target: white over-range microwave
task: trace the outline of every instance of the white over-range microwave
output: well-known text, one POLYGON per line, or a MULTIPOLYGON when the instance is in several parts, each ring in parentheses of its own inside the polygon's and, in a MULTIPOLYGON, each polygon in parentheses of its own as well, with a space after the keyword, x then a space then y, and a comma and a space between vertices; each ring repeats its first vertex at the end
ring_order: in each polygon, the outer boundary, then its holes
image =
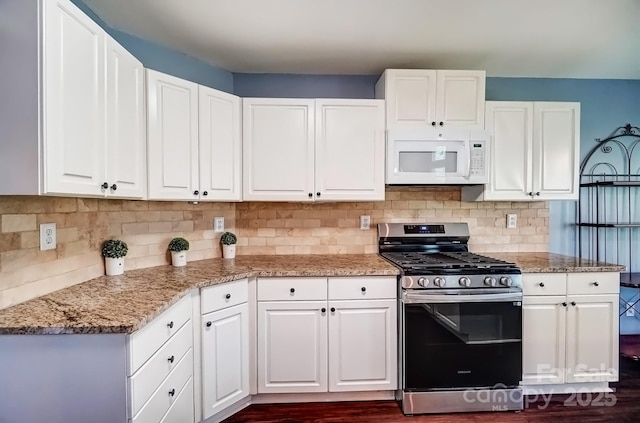
POLYGON ((387 131, 387 143, 386 184, 393 185, 484 184, 488 182, 489 162, 489 134, 485 131, 457 129, 430 128, 422 130, 391 129, 387 131))

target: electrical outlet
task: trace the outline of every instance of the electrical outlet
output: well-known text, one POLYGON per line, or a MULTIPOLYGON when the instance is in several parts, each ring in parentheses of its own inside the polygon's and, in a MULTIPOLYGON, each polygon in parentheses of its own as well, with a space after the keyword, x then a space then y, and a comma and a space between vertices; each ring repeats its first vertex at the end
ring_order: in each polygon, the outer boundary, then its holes
POLYGON ((507 220, 506 218, 507 224, 507 228, 512 229, 518 228, 517 227, 517 214, 507 214, 507 220))
POLYGON ((217 233, 224 232, 224 217, 215 217, 214 220, 214 232, 217 233))
POLYGON ((360 218, 360 229, 363 230, 369 230, 370 228, 370 221, 371 223, 370 216, 368 215, 361 215, 360 218))
POLYGON ((56 240, 56 223, 50 223, 46 224, 40 224, 40 250, 42 251, 55 249, 57 241, 56 240))

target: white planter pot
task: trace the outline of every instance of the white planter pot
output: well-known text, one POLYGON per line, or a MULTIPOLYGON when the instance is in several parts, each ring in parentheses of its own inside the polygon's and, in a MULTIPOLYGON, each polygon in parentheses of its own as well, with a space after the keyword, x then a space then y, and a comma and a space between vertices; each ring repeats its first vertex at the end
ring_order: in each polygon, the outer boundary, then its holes
POLYGON ((173 267, 181 267, 186 265, 187 263, 187 251, 171 251, 172 263, 173 267))
POLYGON ((105 260, 105 267, 106 275, 110 276, 121 275, 124 273, 124 257, 118 258, 108 258, 108 256, 105 260))
POLYGON ((235 244, 231 245, 227 245, 223 244, 222 246, 223 258, 227 259, 231 259, 235 258, 236 252, 236 246, 235 244))

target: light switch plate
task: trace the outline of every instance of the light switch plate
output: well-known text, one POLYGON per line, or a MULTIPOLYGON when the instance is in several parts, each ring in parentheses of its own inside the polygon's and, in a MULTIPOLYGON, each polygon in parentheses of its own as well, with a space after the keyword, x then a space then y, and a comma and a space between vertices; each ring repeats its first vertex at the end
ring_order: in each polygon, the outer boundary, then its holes
POLYGON ((40 224, 40 250, 42 251, 55 249, 57 241, 56 232, 56 223, 50 223, 46 224, 40 224))
POLYGON ((224 232, 224 217, 215 217, 214 220, 214 233, 219 233, 224 232))

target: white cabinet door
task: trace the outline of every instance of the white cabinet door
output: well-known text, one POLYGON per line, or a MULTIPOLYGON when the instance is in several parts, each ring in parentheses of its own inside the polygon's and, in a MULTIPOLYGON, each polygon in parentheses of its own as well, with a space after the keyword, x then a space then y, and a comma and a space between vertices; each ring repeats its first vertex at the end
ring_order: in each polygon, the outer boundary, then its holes
POLYGON ((486 76, 485 71, 451 70, 438 70, 436 84, 436 124, 440 126, 463 126, 475 129, 484 129, 485 101, 485 84, 486 76))
POLYGON ((559 384, 565 382, 565 335, 567 306, 566 297, 562 296, 524 296, 522 309, 523 317, 522 351, 523 357, 523 385, 550 384, 559 384))
POLYGON ((529 102, 486 102, 486 121, 485 125, 491 136, 491 144, 490 174, 489 183, 485 188, 485 200, 528 200, 532 198, 528 193, 532 191, 530 184, 532 173, 531 167, 533 150, 532 146, 533 140, 533 104, 529 102))
POLYGON ((108 35, 106 35, 106 138, 106 181, 109 186, 107 192, 110 197, 133 198, 145 198, 146 176, 146 148, 144 102, 144 68, 141 62, 108 35))
POLYGON ((280 302, 258 302, 258 393, 327 392, 327 301, 282 301, 280 302))
POLYGON ((390 69, 385 71, 376 87, 376 97, 386 99, 386 125, 387 129, 395 127, 422 127, 435 123, 436 109, 436 70, 390 69))
POLYGON ((313 201, 314 194, 314 100, 294 99, 243 99, 243 200, 306 201, 313 201))
POLYGON ((381 300, 329 301, 329 392, 349 391, 392 390, 397 388, 397 345, 396 300, 381 300))
POLYGON ((463 126, 473 129, 484 129, 485 82, 486 76, 485 71, 453 70, 388 69, 383 74, 376 85, 376 98, 384 98, 386 102, 386 123, 387 129, 396 128, 423 128, 427 126, 463 126))
POLYGON ((565 200, 578 199, 578 178, 580 139, 580 103, 534 102, 533 148, 533 181, 535 200, 546 200, 561 199, 565 200))
POLYGON ((104 31, 93 21, 68 0, 51 0, 42 2, 44 32, 43 61, 43 150, 44 174, 43 194, 101 195, 105 176, 105 137, 104 118, 105 114, 104 53, 104 31))
POLYGON ((619 322, 618 310, 619 306, 619 296, 615 294, 604 294, 602 295, 571 295, 567 297, 569 303, 567 318, 567 382, 612 382, 618 380, 619 322))
POLYGON ((199 188, 201 200, 241 200, 241 99, 234 95, 199 85, 199 188))
POLYGON ((462 197, 464 201, 483 200, 506 201, 521 201, 570 200, 578 198, 578 191, 580 104, 559 102, 486 102, 486 128, 492 136, 490 168, 490 182, 483 187, 463 187, 462 197))
POLYGON ((249 314, 247 302, 202 316, 202 383, 203 415, 206 419, 236 402, 249 395, 249 343, 248 326, 249 314))
POLYGON ((198 84, 151 70, 147 70, 146 78, 147 82, 148 180, 148 199, 153 200, 190 200, 199 199, 198 182, 198 84))
POLYGON ((380 100, 316 100, 315 107, 316 118, 315 155, 315 184, 316 200, 384 200, 384 159, 385 151, 384 128, 384 101, 380 100))

